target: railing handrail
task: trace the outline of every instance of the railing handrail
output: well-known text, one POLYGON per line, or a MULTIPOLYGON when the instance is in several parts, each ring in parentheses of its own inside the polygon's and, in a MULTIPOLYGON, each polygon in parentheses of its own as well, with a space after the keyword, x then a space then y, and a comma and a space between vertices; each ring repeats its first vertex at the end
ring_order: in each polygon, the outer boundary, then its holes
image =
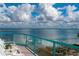
POLYGON ((12 35, 17 34, 21 35, 19 34, 29 36, 36 38, 40 38, 38 39, 44 40, 49 42, 54 43, 65 46, 70 47, 74 49, 79 49, 79 47, 78 46, 74 46, 74 45, 62 42, 57 41, 50 39, 42 38, 34 35, 21 33, 15 32, 17 33, 12 33, 14 34, 12 35))
POLYGON ((74 45, 62 42, 57 41, 50 39, 42 38, 34 35, 21 33, 15 33, 17 34, 26 35, 27 36, 31 36, 35 38, 37 38, 48 41, 52 43, 54 43, 65 46, 70 47, 74 49, 79 49, 79 47, 78 46, 74 46, 74 45))
MULTIPOLYGON (((13 35, 25 35, 26 37, 26 41, 27 39, 28 35, 29 36, 34 39, 36 40, 37 39, 43 40, 53 43, 53 47, 52 45, 51 49, 52 47, 51 54, 54 55, 56 54, 56 46, 55 45, 57 44, 61 46, 66 46, 64 47, 72 48, 78 50, 79 50, 79 47, 72 44, 70 44, 58 41, 55 41, 55 38, 54 40, 50 39, 42 38, 35 35, 30 34, 26 34, 22 33, 14 32, 13 35)), ((27 44, 28 41, 25 42, 27 43, 17 42, 15 42, 15 39, 13 42, 15 43, 13 44, 25 46, 29 47, 31 50, 36 51, 32 49, 35 49, 36 48, 35 44, 33 45, 34 47, 35 48, 31 49, 32 48, 28 46, 30 45, 27 44)), ((37 41, 33 42, 36 43, 36 42, 37 41)), ((7 43, 8 43, 8 42, 7 41, 7 43)), ((11 43, 12 43, 12 42, 11 41, 11 43)))

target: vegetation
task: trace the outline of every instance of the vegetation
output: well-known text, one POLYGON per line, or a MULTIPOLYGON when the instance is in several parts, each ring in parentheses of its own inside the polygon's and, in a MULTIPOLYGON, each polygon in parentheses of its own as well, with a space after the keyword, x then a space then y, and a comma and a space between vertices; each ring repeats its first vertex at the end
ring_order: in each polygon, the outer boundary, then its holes
POLYGON ((12 49, 12 45, 8 43, 8 44, 5 45, 5 49, 12 49))

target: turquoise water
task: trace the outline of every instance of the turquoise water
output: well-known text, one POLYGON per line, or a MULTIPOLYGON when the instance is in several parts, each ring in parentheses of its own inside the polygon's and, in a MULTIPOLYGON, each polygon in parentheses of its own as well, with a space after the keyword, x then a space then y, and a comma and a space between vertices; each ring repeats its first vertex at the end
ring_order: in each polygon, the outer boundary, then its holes
MULTIPOLYGON (((79 30, 56 30, 52 29, 54 30, 50 29, 30 29, 32 30, 27 31, 27 30, 22 32, 22 33, 26 33, 27 35, 27 32, 29 32, 29 34, 34 35, 39 37, 48 39, 53 40, 61 41, 69 43, 79 43, 79 37, 77 37, 77 35, 79 32, 79 30)), ((26 37, 23 35, 18 35, 20 34, 16 35, 16 32, 12 31, 7 31, 9 32, 0 32, 0 38, 4 40, 5 41, 14 41, 12 40, 23 42, 23 44, 26 40, 26 37)), ((38 39, 37 38, 37 40, 38 40, 38 39)))

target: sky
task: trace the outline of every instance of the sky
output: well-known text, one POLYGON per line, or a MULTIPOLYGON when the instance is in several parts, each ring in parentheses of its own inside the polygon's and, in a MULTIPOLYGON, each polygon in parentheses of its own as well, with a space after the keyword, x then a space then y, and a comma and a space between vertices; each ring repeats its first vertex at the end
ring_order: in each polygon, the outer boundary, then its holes
MULTIPOLYGON (((73 6, 73 5, 77 7, 78 7, 78 8, 74 11, 79 10, 79 4, 79 3, 55 3, 53 6, 56 8, 62 8, 69 5, 73 6)), ((15 6, 21 5, 23 3, 5 3, 7 7, 10 6, 14 5, 15 6)), ((39 9, 38 5, 39 7, 39 3, 31 3, 29 4, 36 5, 39 9)), ((63 13, 63 15, 67 15, 66 12, 66 10, 61 10, 63 13)), ((33 13, 34 17, 35 16, 39 14, 33 13)))
POLYGON ((7 27, 12 27, 12 25, 15 27, 26 27, 26 25, 33 27, 40 27, 38 26, 43 27, 79 27, 78 24, 79 26, 79 5, 78 7, 79 3, 3 3, 5 4, 0 4, 0 22, 4 21, 3 22, 9 21, 11 22, 16 21, 20 22, 18 21, 23 22, 25 23, 8 23, 6 24, 0 23, 0 28, 3 24, 4 27, 9 26, 7 27))

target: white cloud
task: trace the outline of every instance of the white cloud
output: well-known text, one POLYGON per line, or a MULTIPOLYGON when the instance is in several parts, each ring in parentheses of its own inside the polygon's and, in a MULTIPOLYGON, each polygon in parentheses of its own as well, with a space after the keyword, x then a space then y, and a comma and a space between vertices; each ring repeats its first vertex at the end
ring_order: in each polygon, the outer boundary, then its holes
POLYGON ((15 6, 9 6, 8 9, 11 13, 14 13, 18 8, 15 6))
POLYGON ((18 7, 19 9, 28 13, 31 13, 34 9, 35 5, 33 5, 26 3, 27 4, 23 4, 18 7))
POLYGON ((73 18, 74 14, 74 10, 78 9, 74 6, 68 5, 66 9, 69 17, 72 18, 73 18))
POLYGON ((58 6, 57 10, 62 10, 66 9, 66 6, 61 8, 59 7, 58 6))
POLYGON ((5 12, 3 11, 7 8, 5 4, 1 3, 0 4, 0 12, 5 12))
POLYGON ((17 16, 19 20, 17 21, 21 20, 19 21, 30 21, 31 15, 21 11, 19 12, 17 12, 16 16, 17 16))
POLYGON ((8 17, 4 15, 0 14, 0 22, 1 22, 5 21, 3 22, 7 21, 11 21, 12 20, 8 17))
POLYGON ((68 16, 65 16, 61 15, 62 11, 58 11, 60 10, 53 7, 54 4, 50 4, 46 3, 48 4, 39 4, 39 10, 34 7, 36 6, 29 4, 24 4, 17 6, 19 7, 14 6, 10 6, 7 8, 4 8, 0 7, 3 9, 0 9, 1 10, 5 10, 5 9, 9 12, 7 13, 8 12, 3 12, 9 14, 9 16, 7 16, 7 15, 0 12, 0 21, 24 21, 24 24, 23 22, 19 23, 15 22, 16 23, 5 23, 7 24, 2 23, 2 24, 5 28, 7 26, 8 27, 12 27, 10 26, 14 27, 12 26, 17 27, 26 27, 26 25, 33 26, 31 27, 37 27, 35 26, 39 27, 40 24, 43 28, 43 25, 45 27, 46 26, 50 27, 48 26, 54 27, 58 26, 59 27, 63 27, 61 26, 65 27, 72 24, 73 26, 74 22, 74 21, 78 21, 79 17, 79 11, 75 11, 75 12, 73 11, 77 9, 77 6, 76 8, 73 4, 73 6, 69 5, 70 6, 63 7, 63 9, 66 9, 68 16), (37 16, 33 18, 31 12, 32 12, 35 11, 39 12, 39 16, 37 16), (33 25, 34 23, 34 26, 33 25))
POLYGON ((30 21, 31 17, 31 13, 34 9, 34 5, 27 4, 23 4, 21 5, 17 6, 19 7, 13 6, 8 7, 8 9, 12 16, 13 20, 18 21, 30 21))
POLYGON ((47 3, 45 4, 40 4, 42 10, 41 13, 44 12, 42 13, 49 17, 51 16, 53 19, 54 20, 56 20, 56 17, 57 19, 60 14, 59 11, 55 8, 52 6, 55 4, 51 4, 47 3))

